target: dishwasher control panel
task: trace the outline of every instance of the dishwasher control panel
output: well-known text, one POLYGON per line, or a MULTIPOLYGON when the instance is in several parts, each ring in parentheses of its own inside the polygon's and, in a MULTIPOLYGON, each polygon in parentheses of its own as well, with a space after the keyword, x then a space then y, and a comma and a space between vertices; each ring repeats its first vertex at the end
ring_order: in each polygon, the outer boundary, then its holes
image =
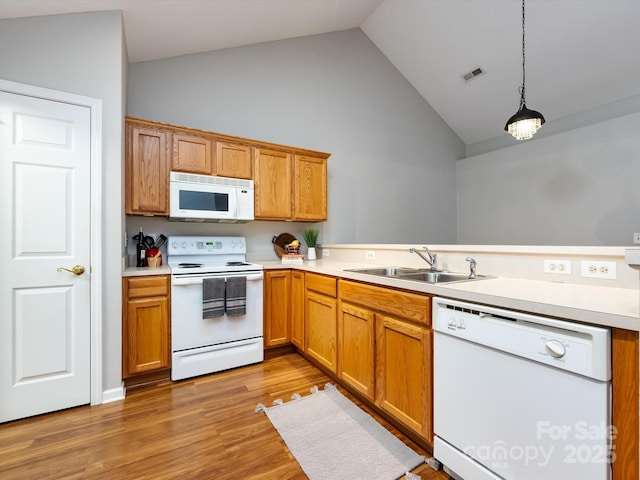
POLYGON ((611 379, 610 354, 610 332, 608 328, 597 327, 507 310, 436 297, 433 301, 433 328, 436 334, 445 334, 493 348, 497 350, 568 371, 605 381, 611 379))

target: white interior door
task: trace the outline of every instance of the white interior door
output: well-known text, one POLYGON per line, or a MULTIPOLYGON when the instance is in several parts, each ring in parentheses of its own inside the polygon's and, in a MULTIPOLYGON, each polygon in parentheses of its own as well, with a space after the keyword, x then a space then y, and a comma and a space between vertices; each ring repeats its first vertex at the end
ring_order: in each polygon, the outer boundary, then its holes
POLYGON ((91 108, 0 91, 0 219, 3 223, 0 232, 0 422, 21 418, 88 403, 91 397, 91 296, 90 253, 91 239, 90 208, 91 108), (86 272, 75 274, 58 268, 72 269, 76 265, 83 267, 86 272))

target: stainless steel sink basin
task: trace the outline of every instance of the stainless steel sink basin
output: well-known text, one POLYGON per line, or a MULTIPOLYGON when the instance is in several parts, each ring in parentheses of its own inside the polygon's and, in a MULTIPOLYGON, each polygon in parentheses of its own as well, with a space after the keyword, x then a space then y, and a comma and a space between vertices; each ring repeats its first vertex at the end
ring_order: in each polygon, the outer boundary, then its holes
POLYGON ((389 277, 403 280, 407 280, 434 284, 481 280, 491 277, 477 274, 477 278, 469 279, 469 273, 458 273, 452 272, 432 271, 425 269, 417 269, 397 267, 380 267, 374 268, 350 269, 346 271, 378 276, 389 277))
POLYGON ((362 273, 372 275, 394 277, 396 277, 400 275, 421 273, 421 271, 417 269, 408 268, 392 267, 383 267, 381 268, 374 268, 354 269, 346 270, 351 272, 362 273))
POLYGON ((446 283, 481 280, 489 277, 478 275, 474 278, 470 278, 468 273, 437 272, 425 272, 423 273, 416 273, 400 275, 396 276, 396 278, 406 280, 411 280, 435 284, 438 283, 446 283))

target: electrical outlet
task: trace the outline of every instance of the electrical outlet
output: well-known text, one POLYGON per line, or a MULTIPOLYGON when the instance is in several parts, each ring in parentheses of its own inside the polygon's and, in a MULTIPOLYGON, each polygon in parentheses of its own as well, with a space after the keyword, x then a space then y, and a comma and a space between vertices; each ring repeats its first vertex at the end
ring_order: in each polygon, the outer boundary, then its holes
POLYGON ((581 261, 581 276, 584 277, 606 279, 617 279, 617 269, 616 262, 596 261, 581 261))
POLYGON ((370 260, 374 260, 375 258, 375 251, 366 251, 366 259, 370 260))
POLYGON ((636 244, 640 244, 640 232, 636 233, 633 233, 633 243, 636 244))
POLYGON ((544 272, 547 273, 571 275, 571 261, 567 260, 544 260, 544 272))
POLYGON ((325 257, 329 257, 330 255, 330 250, 328 249, 322 249, 322 256, 325 257))

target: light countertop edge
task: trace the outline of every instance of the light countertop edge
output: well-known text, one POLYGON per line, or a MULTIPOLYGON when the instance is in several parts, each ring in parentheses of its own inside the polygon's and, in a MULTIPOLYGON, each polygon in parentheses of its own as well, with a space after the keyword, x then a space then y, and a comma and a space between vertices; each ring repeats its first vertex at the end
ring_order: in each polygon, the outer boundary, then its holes
POLYGON ((170 266, 164 265, 159 267, 154 268, 148 267, 126 267, 122 273, 122 277, 144 276, 151 275, 167 275, 171 273, 170 266))
MULTIPOLYGON (((283 264, 279 261, 254 262, 261 264, 265 270, 292 269, 328 275, 385 286, 515 310, 580 322, 635 331, 640 331, 640 291, 632 289, 590 286, 534 280, 507 278, 492 278, 469 282, 437 285, 345 271, 351 269, 373 267, 369 264, 324 260, 306 261, 302 264, 283 264)), ((127 267, 123 272, 123 277, 154 275, 166 275, 171 273, 168 265, 155 268, 127 267)))
POLYGON ((510 278, 490 278, 476 281, 437 285, 344 271, 350 269, 371 267, 373 265, 323 260, 305 262, 300 265, 283 264, 277 261, 261 262, 265 270, 278 269, 296 269, 370 283, 478 303, 584 323, 640 331, 640 291, 632 289, 615 288, 510 278))

